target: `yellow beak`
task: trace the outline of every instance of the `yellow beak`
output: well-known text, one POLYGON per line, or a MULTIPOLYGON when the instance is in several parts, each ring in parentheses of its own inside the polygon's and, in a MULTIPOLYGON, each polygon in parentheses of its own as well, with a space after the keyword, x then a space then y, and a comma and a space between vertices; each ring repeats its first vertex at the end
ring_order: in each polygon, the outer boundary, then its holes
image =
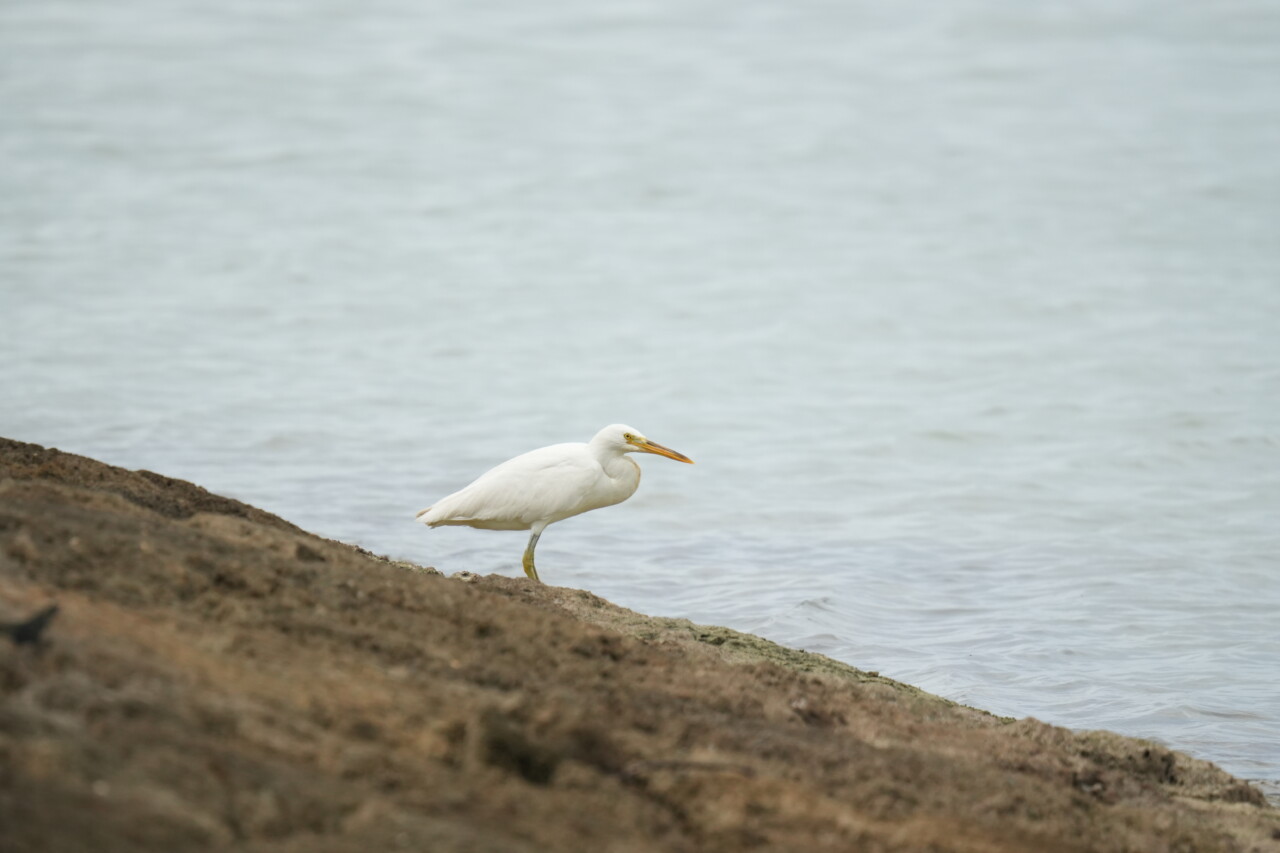
POLYGON ((690 464, 694 464, 692 460, 686 456, 676 451, 655 442, 640 438, 636 438, 628 440, 637 450, 658 455, 678 461, 690 464))

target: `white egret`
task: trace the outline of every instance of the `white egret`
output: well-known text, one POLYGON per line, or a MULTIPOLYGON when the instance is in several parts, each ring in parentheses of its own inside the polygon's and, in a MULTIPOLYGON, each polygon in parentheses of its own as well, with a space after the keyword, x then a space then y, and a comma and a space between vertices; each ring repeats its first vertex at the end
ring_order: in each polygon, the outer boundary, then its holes
POLYGON ((522 561, 525 573, 536 582, 540 580, 534 564, 534 550, 540 536, 547 525, 591 510, 621 503, 637 490, 642 473, 638 464, 625 456, 630 452, 645 452, 692 464, 687 456, 651 441, 630 426, 615 423, 599 431, 589 442, 557 444, 524 453, 493 468, 465 487, 416 514, 419 521, 431 527, 458 525, 495 530, 532 530, 522 561))

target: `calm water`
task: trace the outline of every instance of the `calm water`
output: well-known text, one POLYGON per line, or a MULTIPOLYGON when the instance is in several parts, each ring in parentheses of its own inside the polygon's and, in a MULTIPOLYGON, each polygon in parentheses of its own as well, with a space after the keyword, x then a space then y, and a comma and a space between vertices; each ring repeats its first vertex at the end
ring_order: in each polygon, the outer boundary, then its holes
POLYGON ((837 657, 999 713, 1153 737, 1280 789, 1280 79, 1280 11, 1267 1, 1042 3, 973 0, 949 4, 595 3, 329 2, 8 0, 0 9, 0 433, 184 478, 268 508, 311 530, 444 569, 517 574, 524 534, 420 528, 412 514, 507 456, 624 420, 697 459, 696 467, 645 458, 645 482, 631 503, 553 526, 538 549, 542 577, 645 611, 734 626, 837 657))

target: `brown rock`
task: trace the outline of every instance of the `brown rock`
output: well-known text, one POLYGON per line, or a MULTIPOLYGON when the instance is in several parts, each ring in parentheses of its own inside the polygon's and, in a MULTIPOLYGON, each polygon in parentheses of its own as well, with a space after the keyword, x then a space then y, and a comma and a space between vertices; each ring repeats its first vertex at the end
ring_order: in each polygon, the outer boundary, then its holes
POLYGON ((38 647, 0 642, 0 848, 17 851, 105 850, 438 851, 1162 851, 1275 850, 1280 817, 1252 788, 1213 766, 1147 742, 994 717, 852 667, 732 631, 632 613, 588 593, 502 577, 453 579, 307 534, 273 515, 175 480, 0 438, 0 621, 15 623, 55 601, 60 609, 38 647))

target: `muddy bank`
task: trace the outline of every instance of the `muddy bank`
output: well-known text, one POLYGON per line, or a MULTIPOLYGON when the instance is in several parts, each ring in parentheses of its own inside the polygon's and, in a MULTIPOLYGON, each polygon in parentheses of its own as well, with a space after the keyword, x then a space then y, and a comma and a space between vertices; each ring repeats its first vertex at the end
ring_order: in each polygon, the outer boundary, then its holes
POLYGON ((1007 721, 848 666, 727 630, 635 614, 587 593, 503 577, 451 578, 316 537, 270 514, 178 481, 0 438, 0 622, 13 623, 55 601, 60 608, 37 643, 0 639, 0 846, 7 850, 518 851, 844 851, 1280 850, 1280 816, 1256 791, 1209 764, 1152 744, 1105 733, 1076 734, 1031 720, 1007 721))

